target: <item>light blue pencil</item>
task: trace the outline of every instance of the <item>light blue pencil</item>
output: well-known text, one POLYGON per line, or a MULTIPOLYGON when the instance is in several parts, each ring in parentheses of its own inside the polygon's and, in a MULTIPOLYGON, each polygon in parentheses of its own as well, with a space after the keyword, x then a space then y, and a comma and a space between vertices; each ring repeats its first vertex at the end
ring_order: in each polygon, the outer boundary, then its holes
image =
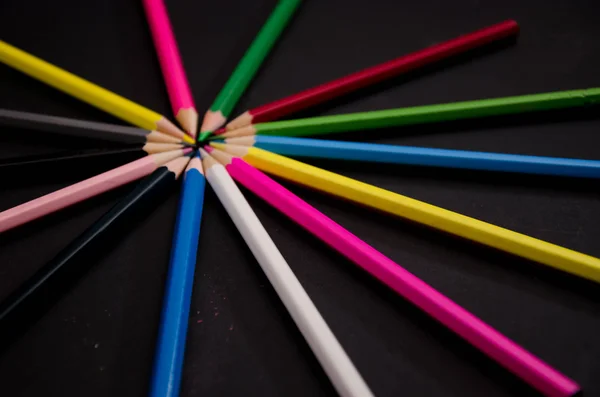
POLYGON ((248 146, 252 146, 286 156, 362 161, 395 164, 458 168, 476 170, 497 171, 521 173, 590 178, 600 178, 600 161, 579 159, 536 156, 457 150, 440 149, 406 146, 300 138, 256 135, 250 136, 229 138, 225 139, 226 143, 248 146))
POLYGON ((179 395, 184 354, 193 282, 203 205, 205 182, 201 160, 197 153, 190 162, 185 172, 181 196, 173 239, 172 248, 159 331, 150 390, 150 396, 157 397, 173 397, 179 395))

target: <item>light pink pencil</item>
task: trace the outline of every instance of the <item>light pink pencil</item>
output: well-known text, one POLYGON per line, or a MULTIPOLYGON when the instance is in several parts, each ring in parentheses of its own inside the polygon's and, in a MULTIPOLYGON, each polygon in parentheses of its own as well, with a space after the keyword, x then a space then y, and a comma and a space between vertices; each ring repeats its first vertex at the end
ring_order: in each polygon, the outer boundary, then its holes
POLYGON ((191 136, 195 138, 197 133, 198 116, 175 37, 173 31, 163 0, 142 0, 163 75, 174 114, 181 125, 191 136))
POLYGON ((0 233, 18 226, 99 194, 113 189, 152 173, 157 168, 171 160, 191 152, 192 148, 186 148, 149 155, 119 167, 95 176, 7 210, 0 212, 0 233))
POLYGON ((574 396, 580 389, 576 383, 548 365, 418 278, 314 208, 273 180, 241 159, 219 150, 209 148, 211 156, 225 165, 228 172, 234 179, 358 265, 398 293, 410 301, 532 386, 547 396, 561 397, 574 396))

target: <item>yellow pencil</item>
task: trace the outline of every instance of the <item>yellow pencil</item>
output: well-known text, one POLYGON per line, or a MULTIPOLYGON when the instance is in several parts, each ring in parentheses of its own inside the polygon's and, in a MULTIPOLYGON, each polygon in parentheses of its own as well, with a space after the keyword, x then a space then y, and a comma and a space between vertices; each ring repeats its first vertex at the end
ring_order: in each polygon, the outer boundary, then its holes
POLYGON ((191 144, 195 143, 193 139, 182 131, 162 115, 144 107, 75 75, 0 40, 0 61, 22 72, 103 110, 136 126, 149 130, 156 130, 176 137, 191 144))
POLYGON ((241 157, 247 162, 263 171, 343 198, 424 224, 537 262, 595 281, 600 283, 600 259, 497 226, 389 191, 263 150, 252 147, 218 143, 211 143, 211 146, 224 150, 234 155, 241 157))

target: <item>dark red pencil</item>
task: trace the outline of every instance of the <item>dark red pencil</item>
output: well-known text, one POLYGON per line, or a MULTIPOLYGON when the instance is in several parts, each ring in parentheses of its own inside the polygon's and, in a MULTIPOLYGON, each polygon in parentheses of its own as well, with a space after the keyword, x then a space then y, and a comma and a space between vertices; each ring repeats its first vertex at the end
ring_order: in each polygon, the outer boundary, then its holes
POLYGON ((247 111, 242 114, 227 124, 226 130, 236 129, 250 124, 274 120, 289 114, 356 90, 408 72, 417 68, 467 51, 517 34, 519 30, 517 22, 513 20, 508 20, 500 23, 421 50, 363 70, 306 90, 247 111))

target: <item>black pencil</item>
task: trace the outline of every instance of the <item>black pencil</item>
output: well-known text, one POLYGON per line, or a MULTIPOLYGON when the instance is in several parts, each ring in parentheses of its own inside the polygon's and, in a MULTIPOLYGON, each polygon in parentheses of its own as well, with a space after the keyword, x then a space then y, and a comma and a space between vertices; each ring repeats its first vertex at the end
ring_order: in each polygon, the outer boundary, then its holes
POLYGON ((21 177, 35 173, 42 173, 57 172, 57 170, 64 170, 66 171, 88 166, 104 159, 117 160, 122 163, 127 163, 133 161, 151 154, 180 149, 184 146, 177 144, 148 143, 140 147, 136 145, 125 148, 113 149, 103 149, 69 150, 40 155, 20 156, 0 159, 0 175, 5 176, 9 175, 21 177))
POLYGON ((0 125, 16 127, 29 130, 48 132, 58 134, 115 142, 135 144, 135 143, 144 144, 147 142, 168 143, 181 143, 180 139, 160 132, 147 130, 140 128, 74 119, 5 109, 0 109, 0 125))
POLYGON ((131 220, 142 213, 162 201, 174 186, 177 179, 185 168, 189 160, 189 156, 183 156, 169 162, 156 170, 140 182, 131 192, 65 248, 55 257, 5 299, 0 305, 0 333, 1 337, 11 336, 26 323, 36 320, 36 315, 42 314, 43 310, 48 307, 81 276, 89 269, 94 260, 86 260, 90 255, 95 256, 95 250, 101 250, 100 243, 123 228, 129 228, 132 224, 131 220))

